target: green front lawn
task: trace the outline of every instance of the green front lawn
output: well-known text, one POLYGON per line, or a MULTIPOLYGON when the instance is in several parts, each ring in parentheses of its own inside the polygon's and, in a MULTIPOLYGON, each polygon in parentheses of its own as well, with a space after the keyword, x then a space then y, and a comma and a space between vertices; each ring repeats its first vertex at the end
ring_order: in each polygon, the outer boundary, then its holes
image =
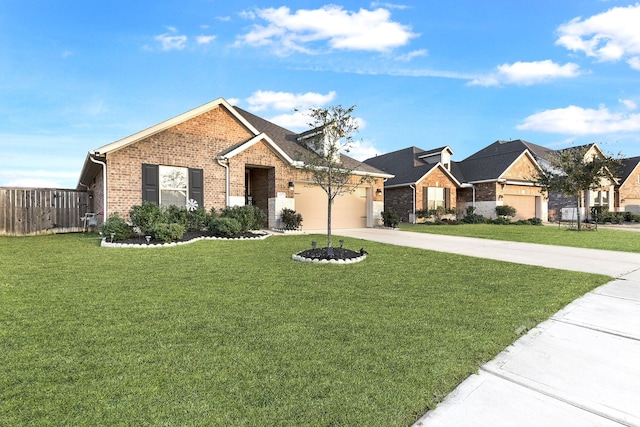
POLYGON ((457 236, 483 238, 510 241, 534 243, 628 252, 640 252, 640 232, 611 229, 601 227, 596 230, 586 230, 579 232, 568 228, 564 225, 543 226, 517 225, 469 224, 447 225, 434 225, 401 223, 398 227, 404 231, 410 231, 457 236))
POLYGON ((321 236, 274 236, 262 241, 202 241, 180 247, 147 249, 101 249, 95 236, 76 234, 0 239, 0 425, 43 425, 302 426, 408 426, 519 336, 579 296, 608 281, 608 277, 539 268, 347 239, 346 246, 355 250, 363 246, 370 254, 366 261, 350 265, 315 265, 291 261, 291 254, 309 247, 311 240, 323 241, 321 236))

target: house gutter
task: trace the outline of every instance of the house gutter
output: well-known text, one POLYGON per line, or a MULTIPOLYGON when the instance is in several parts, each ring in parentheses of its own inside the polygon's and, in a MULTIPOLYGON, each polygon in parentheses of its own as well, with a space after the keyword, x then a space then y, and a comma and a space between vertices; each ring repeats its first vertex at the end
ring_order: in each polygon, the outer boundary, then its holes
POLYGON ((417 223, 416 222, 416 188, 413 183, 408 186, 413 190, 412 193, 412 208, 413 212, 412 216, 413 220, 413 224, 417 223))
POLYGON ((230 180, 229 159, 225 157, 216 157, 216 161, 217 161, 219 165, 225 168, 225 206, 229 207, 230 180), (222 163, 225 162, 227 163, 222 163))
MULTIPOLYGON (((107 195, 107 179, 106 166, 106 162, 101 161, 94 158, 90 152, 89 157, 90 161, 97 164, 102 165, 103 179, 103 220, 106 220, 108 218, 107 195)), ((98 155, 97 151, 94 155, 98 155)))

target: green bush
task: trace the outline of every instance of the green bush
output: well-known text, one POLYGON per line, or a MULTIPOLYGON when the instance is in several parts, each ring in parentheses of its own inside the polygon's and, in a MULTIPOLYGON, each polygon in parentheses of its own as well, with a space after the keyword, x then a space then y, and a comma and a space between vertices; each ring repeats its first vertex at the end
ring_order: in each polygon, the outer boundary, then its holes
POLYGON ((226 217, 216 217, 211 220, 209 227, 210 232, 218 236, 227 237, 232 237, 242 232, 242 226, 239 221, 234 218, 226 217))
POLYGON ((514 207, 507 205, 504 205, 500 206, 496 206, 495 210, 497 215, 501 217, 514 217, 516 214, 516 210, 514 207))
POLYGON ((528 222, 532 225, 542 225, 542 219, 536 217, 528 219, 528 222))
POLYGON ((112 213, 108 218, 101 226, 101 231, 104 237, 110 239, 112 232, 114 235, 113 240, 123 240, 129 238, 133 234, 132 227, 125 222, 125 220, 120 217, 118 213, 112 213))
POLYGON ((186 208, 172 205, 164 209, 167 223, 174 223, 182 225, 186 230, 188 221, 188 212, 186 208))
POLYGON ((286 230, 295 230, 299 229, 302 223, 302 215, 294 210, 286 208, 283 208, 281 212, 282 227, 286 230))
POLYGON ((256 206, 252 205, 247 205, 243 206, 236 206, 223 208, 221 211, 221 217, 236 219, 241 227, 241 232, 245 232, 249 230, 253 230, 262 229, 267 218, 266 214, 256 206))
POLYGON ((396 212, 392 210, 387 210, 389 211, 385 211, 381 212, 383 223, 385 227, 395 228, 398 224, 399 220, 398 216, 396 212))
POLYGON ((183 237, 185 232, 185 228, 182 224, 174 223, 156 223, 150 233, 153 238, 160 240, 166 243, 176 241, 183 237))
POLYGON ((200 207, 192 211, 187 211, 187 222, 186 227, 187 231, 201 231, 206 227, 207 223, 207 213, 204 208, 200 207))
POLYGON ((500 225, 507 225, 511 224, 511 220, 508 218, 500 216, 491 220, 491 224, 500 225))
POLYGON ((131 221, 134 227, 139 227, 142 233, 146 235, 153 235, 153 230, 156 224, 164 223, 168 223, 167 216, 165 212, 157 205, 151 202, 145 201, 141 205, 133 206, 130 211, 129 214, 131 221))
POLYGON ((462 218, 461 222, 463 223, 470 224, 482 224, 487 223, 488 219, 483 216, 475 213, 476 208, 472 206, 468 206, 466 210, 466 215, 462 218))

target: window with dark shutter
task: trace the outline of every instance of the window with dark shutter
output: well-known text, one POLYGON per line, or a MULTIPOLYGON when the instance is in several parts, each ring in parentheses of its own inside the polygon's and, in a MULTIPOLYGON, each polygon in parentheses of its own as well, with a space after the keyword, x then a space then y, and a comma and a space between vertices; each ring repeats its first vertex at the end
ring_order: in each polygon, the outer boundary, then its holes
POLYGON ((142 198, 143 202, 148 201, 157 204, 159 203, 159 170, 158 165, 148 164, 142 164, 142 198))
POLYGON ((203 200, 203 169, 189 169, 189 198, 194 200, 198 203, 198 207, 204 207, 203 200))

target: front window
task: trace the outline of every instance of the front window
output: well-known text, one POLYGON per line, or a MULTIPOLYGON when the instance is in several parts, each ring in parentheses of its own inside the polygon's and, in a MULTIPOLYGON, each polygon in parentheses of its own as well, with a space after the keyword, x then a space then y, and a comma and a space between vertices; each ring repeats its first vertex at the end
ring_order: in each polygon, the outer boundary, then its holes
POLYGON ((440 207, 445 208, 445 188, 439 187, 428 187, 427 194, 427 210, 434 210, 440 207))
POLYGON ((173 205, 180 207, 185 207, 186 205, 188 194, 188 169, 186 168, 165 166, 159 166, 160 189, 159 202, 160 206, 167 207, 173 205))
POLYGON ((609 192, 607 191, 594 191, 593 193, 592 191, 593 199, 593 206, 603 206, 608 207, 609 205, 609 192))

